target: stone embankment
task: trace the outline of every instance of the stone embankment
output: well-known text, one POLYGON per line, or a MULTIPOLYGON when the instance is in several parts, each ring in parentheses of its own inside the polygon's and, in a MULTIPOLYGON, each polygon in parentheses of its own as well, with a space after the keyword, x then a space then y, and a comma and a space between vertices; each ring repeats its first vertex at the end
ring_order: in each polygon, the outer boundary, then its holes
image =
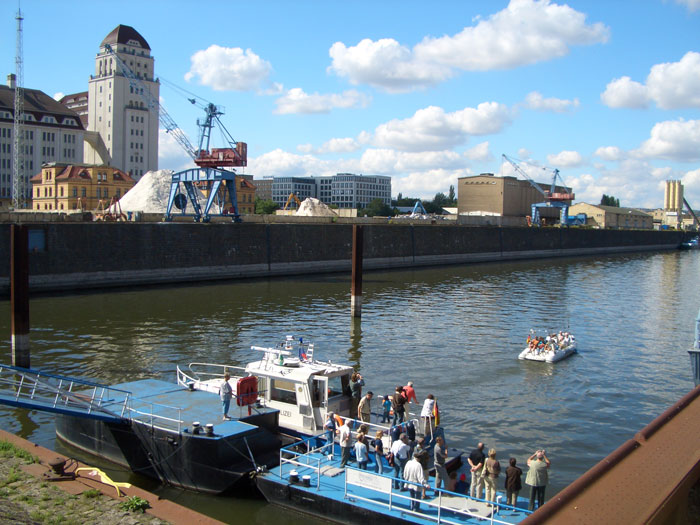
MULTIPOLYGON (((110 525, 135 525, 139 524, 158 525, 185 523, 189 525, 221 525, 219 521, 210 518, 133 486, 120 489, 121 494, 117 497, 117 489, 98 480, 98 476, 91 472, 80 472, 74 479, 56 480, 48 463, 56 459, 68 459, 48 449, 41 447, 0 429, 0 523, 75 525, 91 524, 110 525), (149 508, 143 512, 124 509, 121 504, 135 497, 148 501, 149 508)), ((75 468, 86 466, 68 461, 65 472, 74 472, 75 468)))

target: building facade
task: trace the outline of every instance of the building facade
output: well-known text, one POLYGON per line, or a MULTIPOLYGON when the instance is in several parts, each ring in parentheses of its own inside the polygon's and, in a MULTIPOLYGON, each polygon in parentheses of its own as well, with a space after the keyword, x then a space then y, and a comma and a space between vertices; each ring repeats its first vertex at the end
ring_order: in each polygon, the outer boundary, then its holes
MULTIPOLYGON (((458 182, 458 214, 468 214, 482 212, 503 216, 522 217, 531 215, 531 205, 545 200, 543 194, 535 189, 530 182, 510 176, 498 177, 490 173, 483 173, 477 176, 459 177, 458 182)), ((540 208, 541 217, 554 218, 559 217, 559 208, 540 208)), ((555 186, 555 193, 570 193, 570 189, 559 186, 555 186)), ((544 191, 550 191, 551 184, 535 183, 544 191)))
POLYGON ((300 201, 310 197, 316 197, 316 180, 312 177, 274 177, 271 190, 271 198, 281 209, 285 205, 291 193, 294 193, 300 201))
POLYGON ((32 187, 32 203, 31 208, 38 211, 62 211, 107 209, 113 197, 118 200, 130 189, 135 185, 135 181, 125 173, 113 167, 77 164, 48 163, 43 165, 41 171, 31 179, 32 187))
POLYGON ((386 205, 391 205, 391 177, 374 175, 358 175, 347 173, 339 173, 333 176, 313 177, 276 177, 271 179, 255 180, 254 182, 258 187, 258 196, 262 199, 265 191, 260 189, 266 184, 270 184, 270 198, 281 207, 285 205, 292 192, 302 201, 306 198, 313 197, 328 205, 334 205, 340 208, 365 208, 373 199, 381 199, 386 205))
MULTIPOLYGON (((24 117, 22 126, 23 134, 20 151, 20 158, 24 166, 23 174, 26 193, 24 198, 28 201, 31 197, 30 177, 38 172, 43 163, 50 162, 74 163, 83 161, 83 143, 85 131, 78 115, 41 91, 24 88, 24 117)), ((8 86, 0 85, 0 208, 7 208, 12 202, 13 175, 14 123, 14 103, 15 81, 14 75, 8 75, 8 86)))
POLYGON ((158 130, 159 126, 158 107, 150 107, 144 95, 146 89, 157 102, 159 98, 159 84, 154 76, 154 61, 148 42, 131 26, 119 25, 104 38, 95 61, 95 73, 90 78, 87 98, 88 112, 87 138, 89 145, 85 150, 84 162, 88 164, 105 164, 113 166, 127 173, 137 181, 147 171, 158 170, 158 130), (134 87, 127 76, 123 73, 115 59, 115 53, 138 78, 139 87, 134 87))
POLYGON ((586 225, 597 228, 622 229, 653 229, 653 215, 633 208, 616 207, 601 205, 595 205, 584 203, 579 203, 572 206, 569 211, 569 215, 576 215, 581 213, 585 213, 587 217, 586 225))

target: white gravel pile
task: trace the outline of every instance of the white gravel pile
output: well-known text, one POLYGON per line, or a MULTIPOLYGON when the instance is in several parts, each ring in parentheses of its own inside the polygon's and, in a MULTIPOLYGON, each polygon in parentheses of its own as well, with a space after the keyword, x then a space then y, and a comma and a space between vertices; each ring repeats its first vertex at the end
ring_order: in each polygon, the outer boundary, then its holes
MULTIPOLYGON (((173 174, 173 170, 159 170, 157 171, 150 171, 143 175, 136 185, 123 196, 119 201, 122 211, 140 212, 145 213, 164 213, 166 212, 173 174)), ((204 207, 207 201, 201 191, 197 190, 199 202, 200 206, 204 207)), ((192 205, 188 202, 186 213, 193 213, 192 205)), ((218 213, 218 206, 213 206, 211 212, 218 213)), ((172 213, 179 213, 178 209, 173 207, 172 213)), ((185 194, 185 188, 181 185, 180 191, 185 194)))
POLYGON ((301 205, 294 215, 299 216, 312 216, 321 217, 336 216, 337 214, 325 204, 316 198, 306 198, 301 204, 301 205))

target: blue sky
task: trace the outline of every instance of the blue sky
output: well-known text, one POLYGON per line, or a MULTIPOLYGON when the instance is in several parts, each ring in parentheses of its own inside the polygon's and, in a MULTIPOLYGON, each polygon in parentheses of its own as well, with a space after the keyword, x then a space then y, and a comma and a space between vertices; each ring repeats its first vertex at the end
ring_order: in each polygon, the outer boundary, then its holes
MULTIPOLYGON (((558 168, 565 182, 574 188, 577 202, 599 202, 603 193, 619 197, 622 206, 661 207, 665 179, 682 179, 690 205, 700 209, 700 0, 584 1, 559 2, 542 0, 484 1, 304 1, 143 1, 23 0, 25 85, 53 95, 85 91, 101 41, 117 24, 133 25, 151 45, 157 76, 163 78, 160 101, 194 144, 203 111, 189 102, 170 82, 226 109, 223 121, 234 138, 248 143, 249 166, 243 171, 256 175, 325 175, 344 172, 392 175, 392 193, 430 198, 456 184, 458 177, 482 173, 513 174, 500 158, 502 153, 543 166, 558 168)), ((0 1, 0 60, 7 74, 15 71, 16 0, 0 1)), ((161 135, 159 167, 177 170, 188 165, 186 157, 168 135, 161 135)), ((552 175, 535 168, 530 175, 545 183, 552 175)))

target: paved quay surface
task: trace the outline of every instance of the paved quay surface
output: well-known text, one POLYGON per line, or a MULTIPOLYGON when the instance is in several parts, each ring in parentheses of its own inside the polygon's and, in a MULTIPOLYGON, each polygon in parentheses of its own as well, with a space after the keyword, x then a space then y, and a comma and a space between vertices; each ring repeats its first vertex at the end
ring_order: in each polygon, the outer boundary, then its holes
MULTIPOLYGON (((65 460, 69 458, 0 429, 0 441, 6 441, 36 457, 39 462, 28 464, 18 458, 2 459, 0 471, 0 521, 31 524, 48 522, 55 523, 146 524, 159 525, 163 524, 218 525, 223 523, 168 500, 160 500, 158 496, 134 486, 121 488, 121 496, 117 496, 117 488, 101 482, 96 471, 80 471, 74 480, 47 481, 46 474, 52 471, 48 463, 58 458, 65 460), (131 496, 137 496, 149 502, 150 506, 144 514, 122 510, 119 506, 120 502, 131 496), (57 489, 66 495, 61 509, 75 515, 68 518, 57 516, 49 503, 51 497, 49 493, 57 489), (14 483, 23 492, 14 500, 8 497, 14 483), (98 490, 103 497, 95 498, 71 498, 85 493, 93 494, 98 490)), ((67 471, 90 466, 80 463, 66 465, 67 471)))

